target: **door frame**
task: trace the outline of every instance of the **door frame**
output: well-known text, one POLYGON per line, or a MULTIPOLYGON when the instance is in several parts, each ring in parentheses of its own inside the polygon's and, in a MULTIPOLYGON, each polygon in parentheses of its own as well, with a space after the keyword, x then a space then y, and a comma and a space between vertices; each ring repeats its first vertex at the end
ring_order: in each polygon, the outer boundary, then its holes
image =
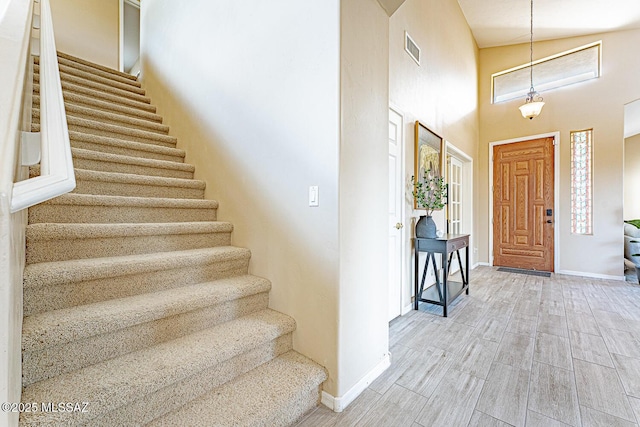
POLYGON ((118 70, 124 73, 124 42, 125 44, 124 35, 124 13, 125 3, 130 5, 140 10, 141 6, 140 4, 140 0, 119 0, 119 41, 118 50, 119 48, 118 56, 119 54, 118 63, 118 70))
POLYGON ((469 245, 471 249, 469 252, 470 261, 469 265, 474 269, 477 255, 477 248, 475 243, 474 228, 473 202, 474 198, 473 190, 474 186, 474 165, 473 158, 449 141, 445 140, 445 156, 450 155, 462 162, 463 174, 463 211, 466 218, 463 222, 463 226, 464 232, 470 234, 469 245))
POLYGON ((406 226, 408 223, 406 213, 406 188, 404 180, 406 177, 406 140, 407 131, 406 127, 407 121, 405 115, 399 107, 393 103, 389 103, 389 110, 395 113, 401 118, 402 140, 400 147, 400 164, 402 181, 398 183, 399 186, 397 194, 401 199, 401 209, 400 213, 404 226, 400 235, 400 243, 401 247, 400 260, 400 288, 401 293, 400 304, 400 316, 404 315, 412 310, 411 291, 412 287, 408 286, 407 275, 407 253, 406 249, 407 241, 407 232, 411 227, 406 226), (409 296, 407 296, 407 288, 409 296))
POLYGON ((489 232, 489 265, 494 266, 493 241, 493 187, 494 183, 493 170, 493 152, 494 146, 514 143, 537 139, 550 137, 554 138, 554 190, 554 212, 553 216, 554 228, 554 271, 559 272, 560 252, 560 241, 559 236, 560 232, 559 213, 560 200, 559 199, 560 181, 559 177, 560 173, 560 131, 553 132, 510 139, 499 141, 490 142, 488 157, 489 161, 488 200, 488 216, 489 220, 488 224, 489 232))

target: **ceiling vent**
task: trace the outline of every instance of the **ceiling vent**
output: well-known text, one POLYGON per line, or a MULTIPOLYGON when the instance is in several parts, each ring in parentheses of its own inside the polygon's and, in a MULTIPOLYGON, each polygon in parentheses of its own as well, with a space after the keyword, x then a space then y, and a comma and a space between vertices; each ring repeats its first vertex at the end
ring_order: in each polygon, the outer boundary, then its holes
POLYGON ((421 51, 419 47, 409 35, 405 30, 405 50, 414 61, 420 66, 420 55, 421 51))

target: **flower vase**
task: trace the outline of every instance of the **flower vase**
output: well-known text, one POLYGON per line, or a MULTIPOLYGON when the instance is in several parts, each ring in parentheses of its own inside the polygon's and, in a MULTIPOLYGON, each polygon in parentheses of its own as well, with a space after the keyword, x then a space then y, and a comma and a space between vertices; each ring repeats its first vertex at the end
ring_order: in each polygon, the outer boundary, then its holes
POLYGON ((417 238, 437 238, 437 228, 432 216, 421 216, 416 224, 415 233, 417 238))

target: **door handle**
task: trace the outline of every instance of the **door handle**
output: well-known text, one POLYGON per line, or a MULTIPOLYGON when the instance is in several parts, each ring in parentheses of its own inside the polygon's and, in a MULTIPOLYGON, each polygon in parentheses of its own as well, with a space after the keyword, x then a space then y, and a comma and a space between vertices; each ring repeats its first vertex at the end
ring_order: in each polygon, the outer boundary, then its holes
POLYGON ((551 220, 547 220, 546 223, 550 224, 554 221, 551 220))
POLYGON ((401 223, 397 223, 395 226, 396 230, 397 228, 398 230, 403 228, 403 224, 401 223))

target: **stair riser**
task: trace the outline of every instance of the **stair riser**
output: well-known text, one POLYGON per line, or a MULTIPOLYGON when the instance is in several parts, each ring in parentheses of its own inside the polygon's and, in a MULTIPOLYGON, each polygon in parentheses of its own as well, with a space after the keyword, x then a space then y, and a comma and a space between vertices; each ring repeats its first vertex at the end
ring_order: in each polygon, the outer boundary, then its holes
POLYGON ((44 262, 131 255, 205 248, 231 245, 231 232, 213 232, 204 234, 178 234, 143 236, 127 236, 107 238, 33 240, 27 237, 27 264, 44 262))
MULTIPOLYGON (((155 132, 149 129, 145 129, 133 128, 119 124, 96 121, 86 118, 80 118, 69 114, 67 117, 68 130, 70 131, 111 138, 116 138, 122 140, 166 147, 171 148, 175 148, 176 144, 176 138, 163 133, 155 132)), ((32 119, 31 131, 34 132, 40 129, 39 110, 33 110, 34 115, 32 119)))
POLYGON ((153 292, 235 276, 247 274, 249 261, 248 257, 213 261, 208 264, 191 265, 187 267, 131 274, 126 276, 112 277, 107 277, 91 280, 67 283, 57 286, 38 286, 37 282, 41 279, 25 276, 24 282, 24 316, 46 311, 59 309, 113 299, 153 292))
MULTIPOLYGON (((66 114, 68 121, 72 122, 73 118, 89 120, 100 123, 122 127, 129 129, 135 129, 147 132, 157 133, 164 136, 168 135, 169 127, 155 122, 130 118, 120 115, 114 115, 113 113, 103 114, 97 111, 93 110, 88 111, 82 107, 78 108, 66 104, 66 114)), ((36 124, 40 124, 40 112, 38 106, 34 104, 34 108, 32 111, 32 122, 36 124)))
MULTIPOLYGON (((93 83, 96 83, 142 95, 145 94, 143 90, 138 82, 131 81, 131 84, 121 82, 117 80, 100 76, 61 64, 59 64, 60 76, 61 79, 71 80, 76 79, 93 83)), ((34 67, 34 73, 39 73, 39 65, 35 64, 34 67)))
POLYGON ((70 62, 72 67, 87 67, 91 70, 97 70, 95 71, 105 72, 110 75, 114 75, 123 78, 133 80, 137 80, 137 78, 127 73, 122 72, 109 67, 104 66, 70 55, 58 51, 58 59, 59 63, 62 60, 70 62))
MULTIPOLYGON (((124 115, 151 122, 161 124, 163 118, 153 113, 139 109, 131 108, 114 103, 97 100, 97 99, 69 92, 65 96, 65 105, 67 108, 72 107, 78 107, 87 108, 105 113, 111 113, 124 115)), ((40 98, 39 94, 35 94, 32 98, 34 108, 40 108, 40 98)))
POLYGON ((86 71, 75 67, 71 67, 63 63, 59 63, 59 69, 62 74, 66 74, 72 76, 81 78, 99 83, 142 94, 144 94, 144 90, 142 90, 140 82, 133 80, 122 81, 115 76, 103 76, 93 71, 86 71))
POLYGON ((71 148, 79 148, 101 152, 105 153, 123 155, 158 160, 163 160, 184 163, 184 157, 180 155, 165 154, 161 152, 143 150, 142 148, 147 148, 143 145, 138 149, 128 144, 115 145, 106 140, 101 141, 88 139, 78 139, 82 136, 76 137, 70 135, 71 148))
POLYGON ((92 74, 123 83, 127 84, 131 84, 140 87, 138 80, 127 77, 111 72, 101 70, 97 68, 85 65, 63 58, 58 58, 59 64, 92 74))
MULTIPOLYGON (((64 90, 64 84, 71 84, 86 89, 89 94, 93 93, 100 92, 117 96, 144 103, 150 103, 149 98, 141 94, 133 92, 128 90, 124 90, 110 86, 79 78, 63 74, 61 74, 60 77, 64 90)), ((39 84, 39 74, 34 73, 34 83, 39 84)))
POLYGON ((304 415, 320 404, 320 399, 322 391, 322 387, 321 385, 313 389, 304 391, 299 394, 296 399, 289 400, 289 405, 280 408, 274 416, 265 422, 264 425, 284 427, 294 425, 296 421, 302 419, 304 415))
POLYGON ((138 400, 91 421, 92 426, 101 427, 111 427, 115 425, 128 425, 133 420, 140 424, 146 424, 154 419, 177 409, 190 401, 243 374, 276 357, 289 351, 292 347, 292 334, 286 334, 270 342, 203 371, 197 375, 189 377, 172 385, 145 396, 141 396, 138 400))
POLYGON ((175 148, 176 142, 171 138, 161 134, 157 134, 157 136, 151 133, 141 134, 133 134, 125 133, 127 128, 122 128, 114 130, 108 129, 100 129, 98 125, 90 127, 86 127, 73 124, 69 124, 69 130, 71 131, 85 133, 92 135, 115 138, 123 140, 161 146, 171 148, 175 148))
POLYGON ((106 360, 193 333, 236 318, 265 309, 268 305, 268 294, 266 292, 234 300, 193 311, 169 317, 81 340, 32 352, 23 351, 23 386, 97 363, 106 360))
POLYGON ((88 205, 71 208, 67 205, 47 204, 40 204, 28 209, 29 223, 120 223, 182 222, 203 221, 216 221, 216 210, 208 208, 190 208, 150 207, 106 206, 98 206, 88 205))
POLYGON ((81 179, 77 179, 77 185, 73 192, 79 194, 107 195, 112 196, 126 196, 141 197, 164 198, 204 199, 204 189, 177 187, 173 187, 158 185, 143 185, 118 182, 96 181, 92 181, 81 179))
MULTIPOLYGON (((90 97, 105 102, 112 103, 130 108, 142 110, 151 113, 156 113, 156 107, 150 104, 150 99, 142 97, 137 100, 130 99, 113 94, 93 90, 67 82, 62 81, 61 84, 63 91, 63 96, 66 98, 70 94, 76 94, 81 96, 90 97)), ((33 92, 35 94, 39 94, 40 90, 39 83, 34 81, 33 92)))
POLYGON ((193 179, 194 172, 182 170, 157 168, 134 164, 120 163, 74 157, 73 163, 76 168, 81 169, 108 172, 124 173, 129 174, 163 177, 186 179, 193 179))

